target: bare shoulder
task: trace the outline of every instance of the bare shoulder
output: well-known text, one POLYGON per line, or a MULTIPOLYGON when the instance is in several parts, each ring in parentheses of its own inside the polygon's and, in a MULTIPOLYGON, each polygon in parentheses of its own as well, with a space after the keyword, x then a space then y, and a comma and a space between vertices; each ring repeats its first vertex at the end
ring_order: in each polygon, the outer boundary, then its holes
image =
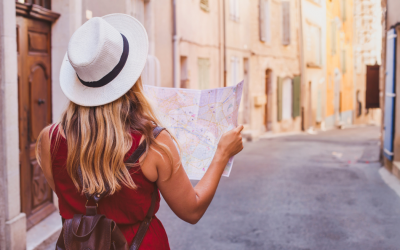
POLYGON ((169 132, 165 129, 162 131, 161 132, 156 139, 158 142, 165 143, 173 143, 173 140, 169 132))
POLYGON ((50 139, 52 131, 52 129, 54 129, 56 125, 57 124, 52 124, 47 126, 40 132, 38 140, 39 145, 38 146, 39 150, 41 150, 41 154, 46 156, 46 154, 45 154, 48 150, 50 153, 50 145, 51 139, 50 139))

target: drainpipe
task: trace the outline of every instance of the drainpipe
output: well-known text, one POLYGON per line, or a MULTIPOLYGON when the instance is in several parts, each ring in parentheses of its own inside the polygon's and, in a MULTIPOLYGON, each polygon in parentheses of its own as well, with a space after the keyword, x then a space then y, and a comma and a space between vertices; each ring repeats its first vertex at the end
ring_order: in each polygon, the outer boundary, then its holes
POLYGON ((224 56, 223 60, 224 58, 224 87, 228 86, 227 85, 227 70, 226 53, 226 19, 225 15, 226 9, 225 4, 225 0, 223 0, 223 36, 224 56))
MULTIPOLYGON (((302 130, 306 130, 311 126, 310 119, 309 114, 310 116, 310 112, 311 111, 306 108, 307 104, 307 98, 303 98, 308 94, 307 88, 310 87, 307 83, 306 72, 304 53, 304 44, 303 23, 303 0, 300 0, 299 3, 300 13, 299 18, 300 16, 300 32, 299 47, 300 49, 299 54, 301 81, 301 98, 300 96, 301 104, 301 108, 302 112, 301 113, 302 125, 302 130)), ((312 96, 308 96, 309 99, 312 96)))
POLYGON ((179 66, 179 62, 178 45, 179 41, 178 41, 176 16, 176 0, 173 0, 173 86, 174 88, 178 88, 180 87, 179 66))

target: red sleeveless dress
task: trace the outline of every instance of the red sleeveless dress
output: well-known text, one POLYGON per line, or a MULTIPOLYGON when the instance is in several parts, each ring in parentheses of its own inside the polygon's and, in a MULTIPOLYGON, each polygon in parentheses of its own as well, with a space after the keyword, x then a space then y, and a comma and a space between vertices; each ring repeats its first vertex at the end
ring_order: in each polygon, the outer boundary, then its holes
MULTIPOLYGON (((114 220, 130 245, 139 227, 141 221, 143 221, 151 204, 151 195, 154 189, 154 184, 145 177, 140 168, 131 168, 129 171, 134 182, 137 186, 137 189, 133 190, 123 186, 122 189, 111 196, 105 197, 100 201, 98 208, 98 213, 103 214, 108 218, 114 220)), ((58 197, 60 215, 65 219, 72 219, 74 214, 86 214, 85 208, 86 198, 78 192, 66 170, 67 149, 67 140, 61 136, 60 137, 57 148, 56 145, 56 137, 58 130, 58 124, 52 134, 51 143, 52 169, 55 186, 55 192, 58 197), (54 151, 55 147, 58 150, 54 151)), ((161 222, 155 215, 159 208, 160 202, 160 195, 158 195, 153 218, 139 250, 159 250, 170 249, 166 232, 161 222)), ((130 150, 127 154, 125 160, 137 149, 142 134, 132 133, 133 144, 130 150)))

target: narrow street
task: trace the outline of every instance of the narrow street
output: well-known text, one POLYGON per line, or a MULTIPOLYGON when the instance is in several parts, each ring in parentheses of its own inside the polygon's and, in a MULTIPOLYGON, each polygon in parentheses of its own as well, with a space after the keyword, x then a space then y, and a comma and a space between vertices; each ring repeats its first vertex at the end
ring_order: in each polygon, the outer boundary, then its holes
POLYGON ((167 231, 172 249, 192 250, 199 249, 246 249, 319 250, 326 249, 351 250, 356 249, 365 250, 369 249, 373 250, 400 249, 400 198, 382 179, 379 173, 379 128, 370 126, 361 128, 353 128, 323 132, 316 135, 298 135, 268 139, 246 143, 243 151, 236 157, 231 177, 222 179, 214 200, 206 213, 199 223, 195 225, 187 224, 175 216, 164 201, 158 214, 167 231))

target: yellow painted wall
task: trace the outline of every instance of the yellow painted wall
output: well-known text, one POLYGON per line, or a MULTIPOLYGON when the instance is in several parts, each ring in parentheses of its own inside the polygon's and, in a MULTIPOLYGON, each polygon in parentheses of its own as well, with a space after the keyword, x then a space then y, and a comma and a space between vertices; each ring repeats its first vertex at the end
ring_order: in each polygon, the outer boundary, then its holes
POLYGON ((353 5, 353 0, 326 0, 327 28, 326 50, 327 56, 326 67, 327 92, 326 99, 326 117, 334 115, 335 72, 335 68, 339 69, 341 77, 340 78, 341 104, 340 112, 348 111, 353 109, 354 88, 353 83, 353 5), (336 53, 333 53, 332 48, 333 44, 332 37, 332 21, 335 21, 336 25, 336 53), (344 49, 346 51, 345 56, 346 69, 343 73, 341 56, 344 49), (343 20, 342 15, 342 10, 341 5, 344 1, 346 5, 345 10, 347 19, 343 20))

